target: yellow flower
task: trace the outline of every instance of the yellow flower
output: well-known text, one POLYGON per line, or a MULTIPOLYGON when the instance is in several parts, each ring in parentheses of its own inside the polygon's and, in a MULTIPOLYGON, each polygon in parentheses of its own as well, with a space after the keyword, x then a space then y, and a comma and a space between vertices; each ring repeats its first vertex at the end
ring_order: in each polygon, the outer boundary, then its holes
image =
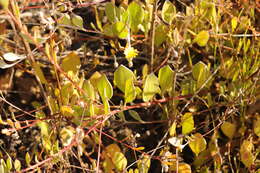
POLYGON ((126 58, 129 62, 133 61, 131 60, 138 55, 138 50, 133 48, 134 47, 129 46, 125 48, 124 53, 126 58))

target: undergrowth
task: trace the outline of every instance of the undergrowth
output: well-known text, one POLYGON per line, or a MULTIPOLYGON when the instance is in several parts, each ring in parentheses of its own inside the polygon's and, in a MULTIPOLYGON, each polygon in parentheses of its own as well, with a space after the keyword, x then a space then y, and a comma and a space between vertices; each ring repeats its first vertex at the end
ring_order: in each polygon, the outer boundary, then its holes
POLYGON ((181 173, 198 172, 260 172, 259 154, 260 150, 259 84, 260 62, 259 54, 260 44, 260 1, 205 0, 185 1, 154 0, 112 1, 98 0, 94 1, 0 0, 1 7, 0 16, 0 104, 1 108, 0 125, 1 130, 0 149, 0 172, 119 172, 136 173, 177 172, 181 173))

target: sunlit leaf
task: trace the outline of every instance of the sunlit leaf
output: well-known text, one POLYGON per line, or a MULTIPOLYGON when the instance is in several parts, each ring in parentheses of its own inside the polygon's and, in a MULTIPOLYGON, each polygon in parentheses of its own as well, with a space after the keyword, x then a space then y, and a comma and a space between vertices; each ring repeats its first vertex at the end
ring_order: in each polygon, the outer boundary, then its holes
POLYGON ((105 113, 107 114, 109 111, 110 110, 108 101, 113 95, 113 89, 111 84, 108 80, 106 76, 103 73, 102 75, 98 80, 97 85, 98 91, 102 99, 104 106, 105 113))
POLYGON ((182 117, 182 134, 185 135, 191 132, 192 132, 192 131, 194 128, 194 122, 192 113, 185 113, 182 117))
POLYGON ((211 74, 209 70, 209 67, 202 62, 201 61, 199 62, 193 66, 192 71, 193 78, 197 81, 197 89, 201 88, 204 84, 206 86, 204 87, 209 87, 211 83, 211 81, 208 81, 208 77, 209 78, 211 74), (206 80, 209 83, 205 84, 206 80))
POLYGON ((233 33, 236 28, 238 23, 238 21, 237 17, 233 17, 231 21, 231 25, 232 31, 233 33))
POLYGON ((71 20, 73 25, 80 28, 83 28, 83 21, 82 17, 78 15, 72 14, 72 16, 71 20))
POLYGON ((244 140, 240 148, 240 154, 241 160, 246 167, 249 168, 250 168, 250 167, 254 162, 255 158, 252 152, 253 148, 253 144, 252 141, 248 140, 244 140))
POLYGON ((125 103, 128 103, 133 101, 136 97, 136 92, 133 81, 133 78, 129 78, 126 82, 125 95, 125 103))
POLYGON ((14 167, 16 171, 20 171, 21 169, 21 162, 17 159, 15 159, 14 163, 14 167))
POLYGON ((41 69, 40 64, 39 64, 35 62, 34 61, 33 65, 32 65, 35 72, 35 74, 39 79, 41 83, 46 84, 47 84, 47 81, 44 75, 42 70, 41 69))
POLYGON ((70 16, 66 13, 64 14, 63 15, 58 21, 58 24, 72 26, 72 22, 70 16))
POLYGON ((159 77, 159 83, 161 88, 162 94, 162 96, 165 92, 166 91, 172 87, 174 78, 174 71, 169 67, 171 66, 167 65, 163 67, 159 70, 158 79, 159 77))
POLYGON ((131 32, 136 32, 138 29, 138 25, 142 23, 144 18, 144 11, 140 4, 139 4, 135 1, 134 1, 130 3, 127 9, 128 13, 129 21, 131 30, 133 31, 131 32))
POLYGON ((127 160, 123 153, 121 152, 115 152, 113 155, 112 159, 114 163, 117 170, 121 172, 122 171, 126 168, 127 164, 127 160))
POLYGON ((29 166, 31 161, 31 157, 29 153, 27 152, 26 151, 25 159, 27 166, 29 166))
MULTIPOLYGON (((191 173, 191 166, 189 164, 185 163, 179 163, 178 166, 178 172, 181 173, 191 173)), ((172 165, 171 165, 169 170, 173 172, 175 172, 177 169, 176 161, 175 160, 173 164, 171 161, 172 165)))
POLYGON ((206 145, 207 145, 206 141, 203 136, 199 133, 197 133, 193 135, 189 143, 189 145, 191 149, 196 155, 197 157, 198 155, 198 154, 206 149, 206 145))
POLYGON ((105 13, 108 19, 111 23, 115 22, 119 20, 120 10, 118 7, 116 7, 114 3, 110 2, 108 3, 106 3, 105 8, 105 13))
POLYGON ((162 10, 162 18, 166 23, 171 24, 176 14, 176 9, 174 5, 168 0, 166 0, 164 3, 162 10))
POLYGON ((225 122, 221 125, 221 129, 224 134, 229 138, 232 139, 235 134, 236 130, 236 125, 229 122, 225 122))
POLYGON ((160 93, 161 91, 159 87, 159 82, 158 78, 153 74, 155 73, 152 73, 148 75, 144 83, 143 90, 143 100, 146 102, 152 99, 156 93, 160 93))
POLYGON ((7 170, 11 171, 10 170, 12 169, 13 165, 12 160, 10 156, 9 155, 6 161, 6 164, 7 170))
POLYGON ((121 172, 122 171, 126 168, 127 164, 127 160, 124 155, 121 151, 121 150, 117 144, 111 144, 106 147, 104 152, 101 154, 105 156, 105 161, 103 163, 103 167, 105 168, 105 172, 110 172, 115 168, 119 171, 121 172))
POLYGON ((207 31, 202 31, 198 33, 193 41, 197 43, 198 45, 202 47, 206 46, 207 43, 209 39, 209 32, 207 31))
POLYGON ((74 52, 71 52, 71 53, 67 55, 63 60, 62 58, 62 62, 61 66, 65 72, 72 71, 75 73, 79 70, 81 64, 79 56, 74 52))
POLYGON ((169 134, 171 137, 175 136, 176 132, 176 125, 177 125, 175 121, 174 121, 170 127, 169 130, 169 134))
POLYGON ((120 65, 114 73, 114 83, 121 91, 125 93, 126 83, 127 80, 130 79, 134 79, 136 78, 133 72, 129 69, 123 65, 120 65))
POLYGON ((126 38, 128 34, 128 30, 125 23, 121 22, 117 22, 113 24, 112 25, 112 29, 113 35, 118 37, 122 39, 125 39, 126 38))
POLYGON ((166 40, 167 36, 167 30, 165 26, 166 25, 161 24, 161 25, 156 26, 155 33, 155 38, 154 42, 156 47, 158 47, 166 40))

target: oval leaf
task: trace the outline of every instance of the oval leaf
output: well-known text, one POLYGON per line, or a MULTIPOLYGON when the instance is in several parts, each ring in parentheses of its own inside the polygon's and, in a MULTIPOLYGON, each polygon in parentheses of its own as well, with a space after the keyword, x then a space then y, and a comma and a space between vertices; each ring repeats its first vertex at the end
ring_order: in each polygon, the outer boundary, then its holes
POLYGON ((164 3, 162 10, 162 18, 166 23, 171 24, 176 14, 176 9, 174 5, 168 0, 166 0, 164 3))
POLYGON ((103 73, 102 75, 99 79, 97 83, 98 90, 100 95, 102 99, 110 99, 113 95, 113 89, 111 84, 108 80, 106 76, 103 73))
POLYGON ((201 33, 200 31, 198 35, 197 33, 197 35, 193 41, 197 43, 198 45, 202 47, 206 46, 207 43, 209 39, 209 35, 208 31, 201 31, 201 33))
POLYGON ((240 150, 240 154, 241 160, 246 167, 249 168, 250 168, 250 166, 254 163, 254 159, 255 159, 253 154, 252 151, 253 147, 253 143, 252 142, 248 140, 244 140, 241 146, 240 150))
POLYGON ((225 135, 226 136, 230 139, 232 139, 236 131, 236 125, 229 122, 225 122, 221 125, 221 129, 222 131, 225 135))
POLYGON ((80 66, 81 65, 79 56, 74 52, 72 52, 66 56, 62 61, 61 67, 62 67, 65 72, 72 71, 75 73, 76 72, 79 70, 80 66))
POLYGON ((199 133, 197 133, 193 135, 191 141, 190 140, 189 145, 191 149, 196 155, 197 157, 198 155, 198 154, 206 149, 206 145, 207 145, 206 141, 203 136, 199 133))
POLYGON ((136 97, 136 92, 133 81, 133 78, 131 78, 126 81, 125 92, 125 103, 128 103, 133 101, 136 97))
POLYGON ((144 18, 144 11, 142 7, 135 1, 134 1, 130 3, 127 10, 128 11, 130 27, 132 31, 133 32, 139 31, 138 30, 138 25, 142 23, 144 18))
POLYGON ((192 131, 194 128, 194 122, 192 113, 185 113, 182 117, 182 134, 185 135, 191 132, 192 132, 192 131))
POLYGON ((133 72, 129 69, 123 65, 120 65, 114 73, 114 83, 121 91, 125 93, 126 83, 127 80, 133 78, 131 79, 135 79, 136 78, 133 72))
POLYGON ((161 88, 162 94, 163 95, 165 91, 171 88, 173 83, 174 77, 174 71, 169 67, 171 66, 167 65, 163 67, 159 70, 158 79, 159 77, 159 83, 161 88))
POLYGON ((128 30, 125 23, 121 22, 117 22, 113 24, 112 25, 112 29, 113 35, 114 35, 122 39, 125 39, 126 38, 128 34, 128 30))
POLYGON ((160 93, 161 92, 159 86, 159 82, 158 78, 153 74, 155 73, 150 73, 152 74, 149 74, 145 80, 143 90, 143 100, 146 102, 152 99, 156 93, 160 93))

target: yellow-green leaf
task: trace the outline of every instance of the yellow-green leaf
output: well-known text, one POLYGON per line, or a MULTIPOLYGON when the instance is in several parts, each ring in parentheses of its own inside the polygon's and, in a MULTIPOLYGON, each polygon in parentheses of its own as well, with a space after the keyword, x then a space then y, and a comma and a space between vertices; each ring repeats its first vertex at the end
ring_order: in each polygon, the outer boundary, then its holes
POLYGON ((236 131, 236 125, 229 122, 225 122, 221 125, 221 129, 222 131, 225 135, 226 136, 231 139, 232 139, 236 131))
POLYGON ((248 140, 244 140, 240 148, 240 154, 241 160, 246 167, 249 168, 250 168, 250 167, 254 162, 255 158, 252 152, 253 148, 253 144, 252 141, 248 140))
POLYGON ((17 158, 14 162, 14 166, 15 170, 19 172, 21 169, 21 163, 17 158))
POLYGON ((171 66, 167 65, 163 67, 159 70, 159 74, 158 75, 160 87, 161 87, 162 95, 168 90, 172 87, 174 78, 174 71, 169 67, 171 66))
POLYGON ((115 164, 116 169, 121 172, 126 168, 127 164, 127 160, 123 153, 121 152, 115 152, 113 155, 112 159, 115 164))
POLYGON ((194 128, 194 122, 192 113, 185 113, 182 117, 182 134, 185 135, 191 132, 192 132, 192 131, 194 128))
POLYGON ((133 78, 129 78, 126 82, 125 95, 125 103, 128 103, 133 101, 136 97, 136 92, 133 81, 133 78))
POLYGON ((83 29, 83 21, 82 17, 74 14, 73 13, 72 18, 71 20, 73 25, 82 29, 83 29))
POLYGON ((81 65, 79 56, 74 52, 72 52, 66 56, 62 61, 61 67, 62 67, 65 72, 72 71, 75 73, 79 70, 80 66, 81 65))
POLYGON ((171 24, 176 14, 176 9, 172 2, 171 2, 168 0, 166 0, 164 3, 162 10, 162 18, 166 23, 171 24))
POLYGON ((144 83, 143 96, 143 100, 146 102, 152 99, 156 93, 160 93, 161 92, 159 86, 159 82, 158 78, 153 74, 155 73, 152 73, 148 75, 144 83))
POLYGON ((136 78, 133 72, 129 69, 123 65, 120 65, 114 73, 114 83, 121 91, 125 93, 126 83, 127 80, 132 79, 136 79, 136 78))
POLYGON ((198 33, 197 35, 193 41, 197 43, 198 45, 202 47, 206 46, 207 43, 209 39, 209 32, 204 30, 200 32, 199 31, 199 35, 198 33))
POLYGON ((47 84, 47 80, 46 80, 42 70, 41 69, 40 64, 39 64, 35 62, 33 64, 33 68, 35 72, 35 74, 39 79, 41 83, 46 84, 47 84))
POLYGON ((196 155, 197 157, 198 155, 198 154, 206 149, 206 145, 207 145, 206 141, 203 136, 199 133, 197 133, 193 135, 189 143, 189 145, 191 149, 196 155))
POLYGON ((232 31, 233 33, 236 28, 238 23, 238 21, 237 17, 233 17, 231 21, 231 25, 232 31))

